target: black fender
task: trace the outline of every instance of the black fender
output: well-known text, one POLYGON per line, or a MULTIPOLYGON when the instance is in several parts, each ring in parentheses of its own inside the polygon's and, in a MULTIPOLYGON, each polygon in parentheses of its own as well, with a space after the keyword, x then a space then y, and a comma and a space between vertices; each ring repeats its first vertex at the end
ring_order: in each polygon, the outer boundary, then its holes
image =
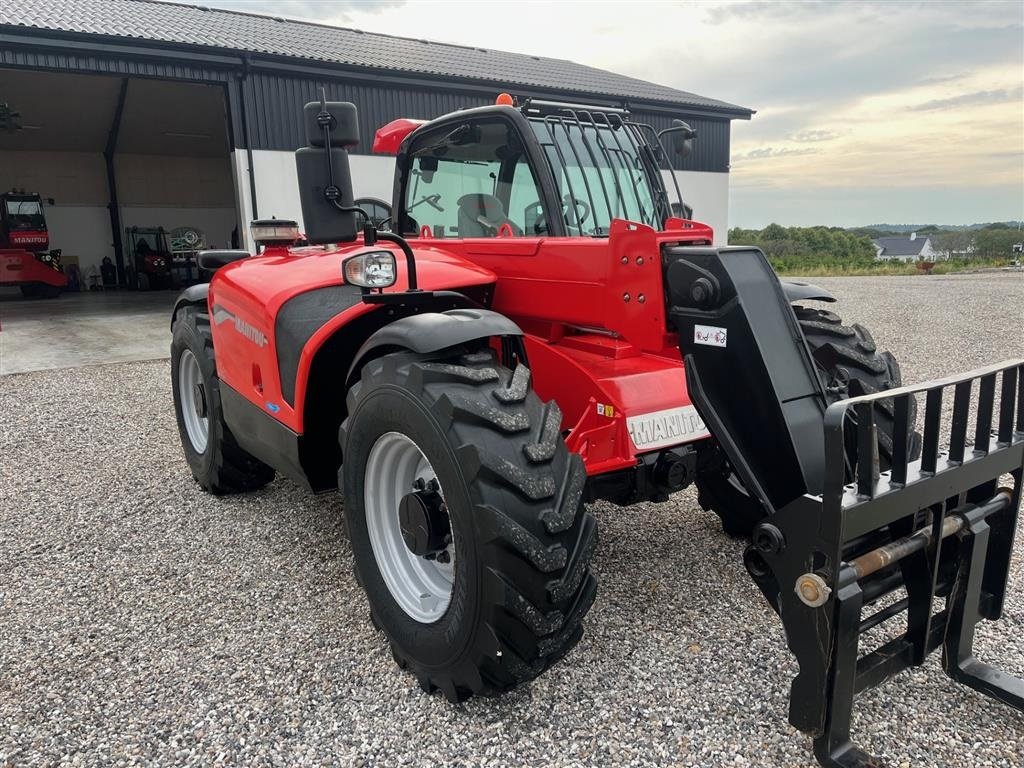
POLYGON ((406 349, 419 354, 433 352, 475 340, 495 336, 523 336, 523 331, 512 320, 494 311, 482 309, 455 309, 450 311, 418 314, 396 320, 373 333, 361 347, 349 369, 346 379, 348 383, 364 362, 374 351, 384 347, 406 349))
POLYGON ((172 330, 174 321, 179 310, 187 306, 199 306, 205 308, 207 304, 209 289, 209 283, 200 283, 188 287, 180 293, 173 308, 171 320, 172 330))
POLYGON ((781 280, 782 288, 787 300, 791 303, 801 300, 816 300, 828 302, 837 302, 836 298, 828 291, 818 286, 811 284, 797 281, 781 280))

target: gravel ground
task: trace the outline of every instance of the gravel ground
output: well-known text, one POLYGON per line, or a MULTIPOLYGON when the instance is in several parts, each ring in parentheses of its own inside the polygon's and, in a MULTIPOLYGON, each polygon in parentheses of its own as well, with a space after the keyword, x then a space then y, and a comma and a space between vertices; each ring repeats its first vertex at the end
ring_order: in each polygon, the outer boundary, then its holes
MULTIPOLYGON (((812 766, 807 740, 786 724, 788 686, 795 669, 780 628, 741 566, 741 545, 725 537, 688 491, 663 504, 624 509, 597 505, 601 542, 594 565, 602 584, 581 645, 540 680, 499 700, 476 700, 457 707, 421 693, 412 678, 395 667, 382 639, 370 626, 364 596, 355 583, 338 498, 312 498, 284 479, 252 495, 216 499, 201 493, 188 473, 178 445, 165 360, 0 377, 0 412, 4 413, 0 475, 0 765, 204 765, 220 762, 242 765, 565 765, 812 766)), ((1024 278, 1015 274, 963 277, 821 279, 840 296, 845 317, 864 323, 901 360, 907 381, 918 381, 1024 353, 1024 278)), ((924 666, 860 697, 854 735, 863 745, 898 766, 1019 766, 1024 763, 1024 716, 947 680, 934 654, 924 666)), ((977 645, 980 655, 1024 676, 1024 536, 1018 535, 1006 620, 982 628, 977 645)))

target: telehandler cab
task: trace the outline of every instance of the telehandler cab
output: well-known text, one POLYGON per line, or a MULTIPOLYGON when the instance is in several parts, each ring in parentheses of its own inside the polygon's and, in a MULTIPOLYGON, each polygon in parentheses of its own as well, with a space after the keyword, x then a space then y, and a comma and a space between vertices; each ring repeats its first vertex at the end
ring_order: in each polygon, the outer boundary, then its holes
POLYGON ((318 493, 340 489, 359 583, 399 665, 453 701, 501 693, 540 674, 576 644, 597 586, 589 568, 598 530, 584 503, 659 501, 692 484, 729 533, 750 538, 744 564, 783 626, 800 668, 791 690, 789 722, 814 738, 815 757, 825 766, 875 766, 879 761, 851 744, 849 729, 855 693, 919 664, 939 646, 948 675, 1017 709, 1024 707, 1024 683, 977 660, 971 651, 975 624, 1002 614, 1024 467, 1024 361, 1012 361, 924 385, 903 387, 897 362, 861 327, 806 303, 835 301, 825 290, 780 280, 757 248, 713 246, 710 227, 674 216, 665 181, 677 190, 668 152, 688 153, 694 132, 681 121, 659 134, 621 110, 531 100, 516 108, 504 94, 499 103, 424 121, 398 120, 378 129, 373 150, 397 155, 392 220, 378 230, 353 203, 347 149, 359 142, 355 106, 342 102, 309 103, 303 111, 309 145, 296 153, 306 246, 294 222, 271 219, 252 223, 262 253, 206 251, 199 258, 214 279, 184 291, 173 312, 172 385, 184 452, 196 480, 212 494, 256 490, 280 472, 318 493), (898 637, 872 653, 858 653, 859 635, 886 620, 905 624, 898 637), (916 433, 917 395, 924 395, 923 435, 916 433), (952 397, 951 427, 940 417, 946 397, 952 397))

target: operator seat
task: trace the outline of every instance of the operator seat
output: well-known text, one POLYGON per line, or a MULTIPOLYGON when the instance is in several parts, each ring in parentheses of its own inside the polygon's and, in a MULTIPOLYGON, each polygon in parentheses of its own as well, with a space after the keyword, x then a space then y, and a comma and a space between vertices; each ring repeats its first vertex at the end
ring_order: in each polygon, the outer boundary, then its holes
POLYGON ((499 228, 505 224, 509 225, 514 235, 521 236, 523 231, 508 217, 500 200, 493 195, 481 193, 473 193, 464 195, 458 199, 458 231, 460 237, 493 237, 497 236, 499 228))

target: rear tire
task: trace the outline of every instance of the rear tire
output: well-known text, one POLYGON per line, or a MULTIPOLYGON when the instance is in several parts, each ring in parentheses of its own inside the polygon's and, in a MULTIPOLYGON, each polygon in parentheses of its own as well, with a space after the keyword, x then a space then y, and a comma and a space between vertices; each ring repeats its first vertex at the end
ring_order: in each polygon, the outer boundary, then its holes
MULTIPOLYGON (((878 351, 871 333, 861 324, 845 326, 839 316, 827 310, 794 306, 793 309, 818 370, 829 404, 850 397, 873 393, 902 385, 902 377, 898 363, 891 353, 878 351)), ((698 500, 703 509, 713 511, 721 518, 723 531, 736 538, 749 536, 753 528, 768 515, 762 505, 749 494, 724 459, 719 469, 697 478, 698 500)), ((883 472, 891 466, 894 424, 893 404, 891 400, 879 401, 875 410, 877 427, 880 468, 883 472)), ((908 439, 908 458, 913 461, 920 456, 921 435, 913 430, 908 439)), ((910 423, 914 424, 917 408, 915 400, 910 398, 910 423)))
POLYGON ((398 352, 369 362, 348 395, 348 416, 339 433, 345 459, 341 472, 346 521, 354 554, 356 577, 366 591, 374 624, 386 634, 398 665, 414 673, 424 691, 441 690, 450 701, 461 701, 473 695, 494 696, 536 677, 571 649, 582 636, 581 620, 592 605, 597 583, 588 566, 596 544, 596 521, 581 505, 586 474, 580 456, 569 453, 560 435, 561 414, 555 402, 542 403, 529 386, 529 370, 521 364, 513 372, 498 364, 491 349, 425 356, 398 352), (374 515, 399 515, 393 490, 388 504, 379 504, 375 489, 379 472, 367 465, 370 455, 382 457, 381 445, 411 443, 420 451, 419 466, 427 462, 444 496, 448 540, 454 540, 446 610, 415 618, 401 589, 394 588, 395 568, 373 548, 380 545, 380 522, 374 515))
POLYGON ((215 494, 222 494, 258 490, 274 479, 274 470, 242 449, 224 422, 220 391, 208 314, 197 307, 185 307, 175 316, 171 348, 172 388, 178 428, 186 458, 196 480, 205 491, 215 494))

